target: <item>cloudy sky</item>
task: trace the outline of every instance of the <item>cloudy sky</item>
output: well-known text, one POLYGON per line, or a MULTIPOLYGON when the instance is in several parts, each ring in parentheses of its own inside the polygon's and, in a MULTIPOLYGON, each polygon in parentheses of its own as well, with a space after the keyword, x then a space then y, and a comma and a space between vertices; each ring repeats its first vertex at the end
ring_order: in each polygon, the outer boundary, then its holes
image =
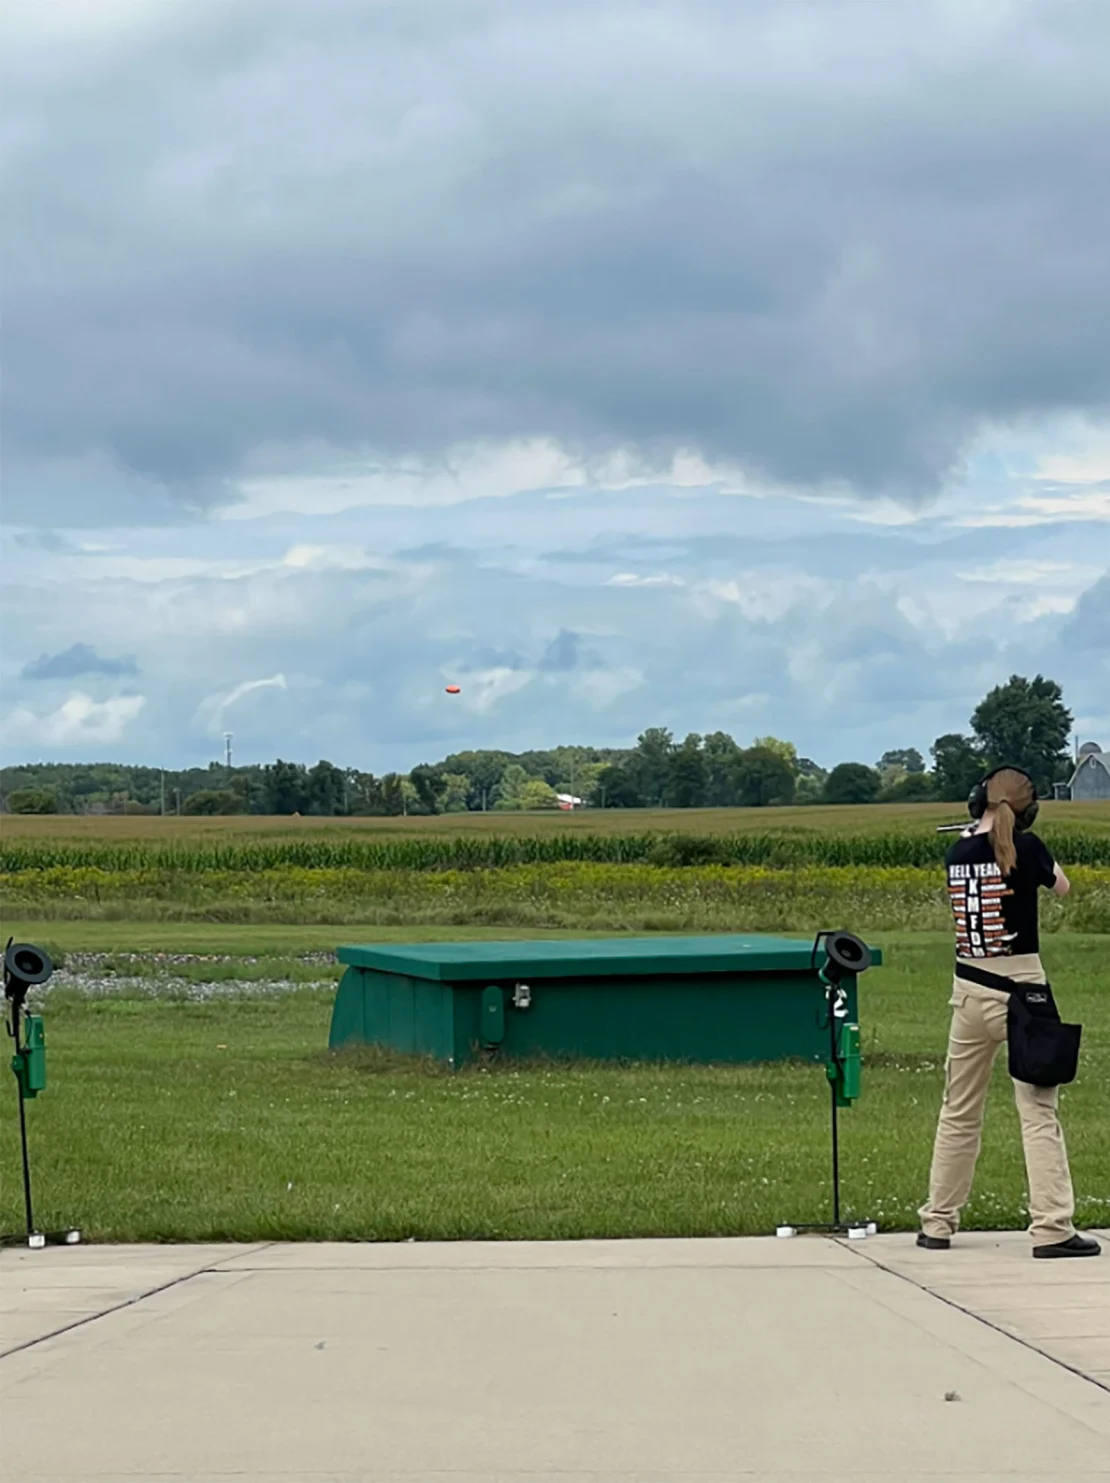
POLYGON ((6 7, 0 37, 3 221, 4 760, 114 758, 168 765, 211 760, 232 731, 236 756, 404 768, 460 747, 630 743, 645 725, 785 736, 826 765, 963 729, 978 698, 1013 672, 1058 677, 1083 737, 1110 742, 1110 6, 1094 0, 193 0, 52 0, 6 7))

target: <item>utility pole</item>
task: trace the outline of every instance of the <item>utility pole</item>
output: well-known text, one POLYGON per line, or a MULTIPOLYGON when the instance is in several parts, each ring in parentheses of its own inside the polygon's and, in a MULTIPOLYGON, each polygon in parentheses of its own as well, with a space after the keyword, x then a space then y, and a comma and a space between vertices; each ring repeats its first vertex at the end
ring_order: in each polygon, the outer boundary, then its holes
POLYGON ((165 775, 164 768, 160 768, 160 816, 165 817, 165 775))
POLYGON ((224 732, 225 748, 225 754, 227 778, 227 782, 230 787, 232 765, 232 750, 231 745, 233 734, 229 732, 224 732))

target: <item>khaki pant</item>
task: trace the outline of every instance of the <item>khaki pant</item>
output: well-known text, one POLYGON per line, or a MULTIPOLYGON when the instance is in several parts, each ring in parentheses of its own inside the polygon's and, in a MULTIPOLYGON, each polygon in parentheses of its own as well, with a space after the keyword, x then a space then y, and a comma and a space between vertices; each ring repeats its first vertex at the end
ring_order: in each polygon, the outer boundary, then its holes
MULTIPOLYGON (((956 972, 951 1001, 953 1011, 946 1067, 946 1084, 934 1148, 928 1200, 919 1213, 924 1234, 945 1238, 958 1231, 960 1211, 968 1199, 980 1146, 985 1102, 995 1057, 1006 1039, 1008 994, 961 980, 956 972)), ((1029 1190, 1030 1232, 1034 1246, 1068 1240, 1074 1233, 1074 1198, 1065 1144, 1057 1114, 1058 1090, 1013 1081, 1015 1098, 1021 1126, 1029 1190)), ((1038 954, 975 963, 992 972, 1024 983, 1046 981, 1038 954)))

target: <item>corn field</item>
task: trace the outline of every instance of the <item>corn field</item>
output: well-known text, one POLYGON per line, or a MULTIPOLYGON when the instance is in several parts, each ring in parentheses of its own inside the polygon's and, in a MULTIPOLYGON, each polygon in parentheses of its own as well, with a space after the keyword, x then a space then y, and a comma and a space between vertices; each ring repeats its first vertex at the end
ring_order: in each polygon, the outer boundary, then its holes
MULTIPOLYGON (((228 872, 251 874, 280 869, 430 872, 503 869, 516 866, 585 863, 676 868, 711 865, 791 869, 805 866, 926 868, 938 866, 952 837, 923 832, 786 834, 743 832, 726 835, 668 833, 612 834, 560 833, 378 838, 293 838, 238 837, 165 843, 91 838, 79 841, 21 838, 0 845, 0 873, 8 882, 28 871, 93 869, 111 873, 153 870, 183 875, 228 872)), ((1110 834, 1051 826, 1043 831, 1048 846, 1065 865, 1110 866, 1110 834)))

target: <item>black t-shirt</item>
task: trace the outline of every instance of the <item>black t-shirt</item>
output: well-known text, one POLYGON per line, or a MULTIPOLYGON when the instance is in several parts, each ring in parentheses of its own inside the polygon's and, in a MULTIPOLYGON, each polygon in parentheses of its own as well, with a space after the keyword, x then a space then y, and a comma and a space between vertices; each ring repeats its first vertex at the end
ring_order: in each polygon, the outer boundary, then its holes
POLYGON ((962 836, 946 854, 948 890, 955 921, 958 957, 987 958, 1038 953, 1039 949, 1037 891, 1040 886, 1051 887, 1055 878, 1055 861, 1040 837, 1027 832, 1013 836, 1018 859, 1014 870, 1004 879, 996 861, 989 833, 962 836))

